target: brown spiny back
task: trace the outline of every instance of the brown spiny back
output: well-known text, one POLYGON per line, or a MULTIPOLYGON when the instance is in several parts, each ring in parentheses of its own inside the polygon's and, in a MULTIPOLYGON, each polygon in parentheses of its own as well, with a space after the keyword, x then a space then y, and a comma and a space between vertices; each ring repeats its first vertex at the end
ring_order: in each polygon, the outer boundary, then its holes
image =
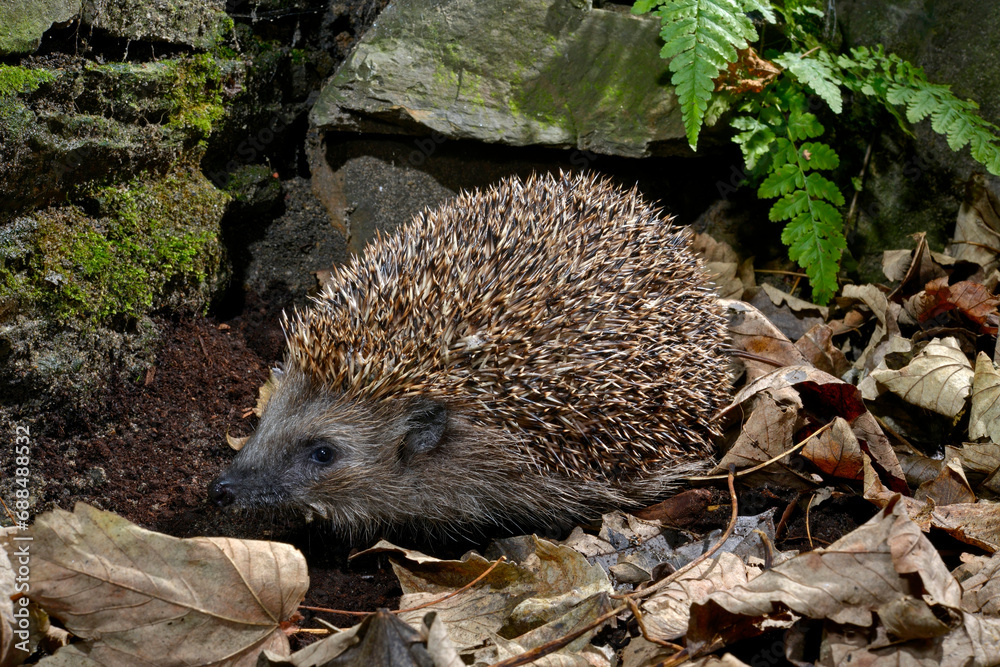
POLYGON ((285 320, 290 359, 333 392, 372 402, 421 394, 443 400, 478 425, 512 433, 527 459, 543 470, 591 478, 628 480, 675 463, 704 457, 710 450, 710 418, 724 400, 728 384, 724 359, 725 329, 714 294, 684 232, 676 230, 633 190, 626 192, 592 175, 565 175, 507 179, 488 190, 464 193, 435 210, 421 213, 395 235, 379 238, 349 264, 338 268, 313 308, 285 320))

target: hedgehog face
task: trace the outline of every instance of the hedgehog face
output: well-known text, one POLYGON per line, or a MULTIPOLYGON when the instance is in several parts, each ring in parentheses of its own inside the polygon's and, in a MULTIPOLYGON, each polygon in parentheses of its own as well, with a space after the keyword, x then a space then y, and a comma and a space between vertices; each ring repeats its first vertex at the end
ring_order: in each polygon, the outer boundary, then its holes
POLYGON ((447 411, 442 404, 424 398, 381 402, 378 407, 347 400, 326 390, 294 367, 275 389, 265 408, 259 426, 228 469, 208 486, 210 498, 220 506, 232 504, 246 508, 289 507, 323 516, 336 525, 351 526, 389 521, 406 512, 406 499, 417 469, 425 466, 445 439, 448 421, 447 411), (385 509, 382 516, 372 516, 372 507, 385 509))

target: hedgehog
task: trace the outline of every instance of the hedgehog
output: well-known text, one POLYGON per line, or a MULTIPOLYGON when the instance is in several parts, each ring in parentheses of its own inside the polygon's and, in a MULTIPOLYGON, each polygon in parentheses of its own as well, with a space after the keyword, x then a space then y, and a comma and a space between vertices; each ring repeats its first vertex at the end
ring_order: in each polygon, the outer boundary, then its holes
POLYGON ((422 211, 393 235, 379 235, 362 253, 337 269, 308 309, 281 316, 288 348, 280 376, 255 430, 229 467, 209 485, 209 499, 219 506, 296 509, 350 533, 406 526, 434 532, 493 526, 562 528, 598 517, 603 511, 647 505, 713 460, 714 415, 724 402, 729 385, 724 317, 703 265, 690 248, 690 236, 632 189, 627 191, 593 174, 507 178, 489 189, 464 192, 435 210, 422 211))

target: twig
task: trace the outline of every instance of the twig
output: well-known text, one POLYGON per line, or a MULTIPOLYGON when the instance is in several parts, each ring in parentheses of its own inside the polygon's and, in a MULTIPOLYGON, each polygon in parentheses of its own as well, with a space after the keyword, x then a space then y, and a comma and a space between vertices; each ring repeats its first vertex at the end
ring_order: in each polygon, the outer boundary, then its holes
POLYGON ((558 639, 548 642, 526 652, 491 665, 490 667, 517 667, 531 663, 564 647, 582 635, 598 627, 627 609, 627 605, 621 605, 600 617, 590 624, 558 639))
POLYGON ((738 516, 738 501, 735 490, 735 464, 730 464, 729 474, 727 478, 732 508, 730 523, 724 533, 713 547, 670 575, 648 587, 630 594, 630 596, 639 599, 647 597, 653 593, 662 589, 681 576, 709 558, 722 547, 734 531, 738 516))
MULTIPOLYGON (((859 197, 862 190, 858 189, 854 193, 845 222, 845 230, 850 229, 852 224, 852 220, 855 214, 859 197)), ((859 177, 859 183, 863 186, 864 179, 867 171, 872 153, 874 142, 874 136, 869 142, 859 177)))
MULTIPOLYGON (((820 434, 831 427, 832 421, 817 430, 793 447, 766 461, 753 467, 739 471, 736 476, 741 477, 757 471, 804 447, 810 439, 820 434)), ((728 475, 714 475, 710 476, 688 477, 685 481, 710 481, 726 479, 728 475)))
MULTIPOLYGON (((506 556, 500 556, 495 562, 474 579, 465 585, 440 597, 417 606, 393 611, 396 614, 414 611, 427 607, 438 604, 459 594, 471 588, 481 581, 487 576, 501 563, 506 561, 506 556)), ((363 611, 351 611, 301 605, 300 609, 305 609, 313 611, 354 616, 367 616, 375 612, 363 611)))
POLYGON ((625 600, 629 607, 638 624, 643 637, 648 641, 678 651, 683 650, 684 647, 678 645, 652 636, 647 631, 642 613, 635 600, 630 597, 626 597, 625 600))
POLYGON ((761 269, 754 269, 754 273, 758 273, 771 274, 793 276, 801 278, 808 277, 805 273, 801 272, 797 272, 784 270, 779 270, 775 269, 771 270, 761 269))
POLYGON ((810 525, 810 516, 811 504, 816 494, 814 493, 810 498, 806 508, 805 524, 807 537, 810 546, 810 550, 815 548, 811 534, 810 525))

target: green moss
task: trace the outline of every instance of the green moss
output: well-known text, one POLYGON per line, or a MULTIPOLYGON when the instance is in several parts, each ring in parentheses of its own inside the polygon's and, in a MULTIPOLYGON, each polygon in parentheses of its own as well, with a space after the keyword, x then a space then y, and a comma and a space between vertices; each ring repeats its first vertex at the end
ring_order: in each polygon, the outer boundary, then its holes
POLYGON ((135 180, 124 185, 93 188, 88 194, 101 211, 101 217, 90 217, 78 206, 69 205, 38 213, 33 252, 21 267, 0 257, 0 296, 10 298, 16 289, 20 300, 32 302, 64 321, 72 319, 115 324, 131 321, 165 304, 182 306, 190 302, 202 310, 207 306, 206 283, 214 281, 222 261, 218 224, 227 196, 212 187, 194 168, 181 168, 159 180, 135 180))
POLYGON ((172 91, 173 108, 168 125, 194 131, 202 142, 212 133, 214 124, 224 117, 225 111, 222 103, 220 67, 214 57, 208 54, 198 54, 177 62, 175 66, 176 79, 172 91))
POLYGON ((297 49, 293 48, 290 52, 291 62, 297 65, 302 64, 306 61, 307 57, 307 52, 302 49, 297 49))
POLYGON ((48 70, 40 69, 31 69, 19 66, 0 65, 0 99, 19 94, 31 92, 38 88, 41 84, 54 79, 56 75, 48 70))

